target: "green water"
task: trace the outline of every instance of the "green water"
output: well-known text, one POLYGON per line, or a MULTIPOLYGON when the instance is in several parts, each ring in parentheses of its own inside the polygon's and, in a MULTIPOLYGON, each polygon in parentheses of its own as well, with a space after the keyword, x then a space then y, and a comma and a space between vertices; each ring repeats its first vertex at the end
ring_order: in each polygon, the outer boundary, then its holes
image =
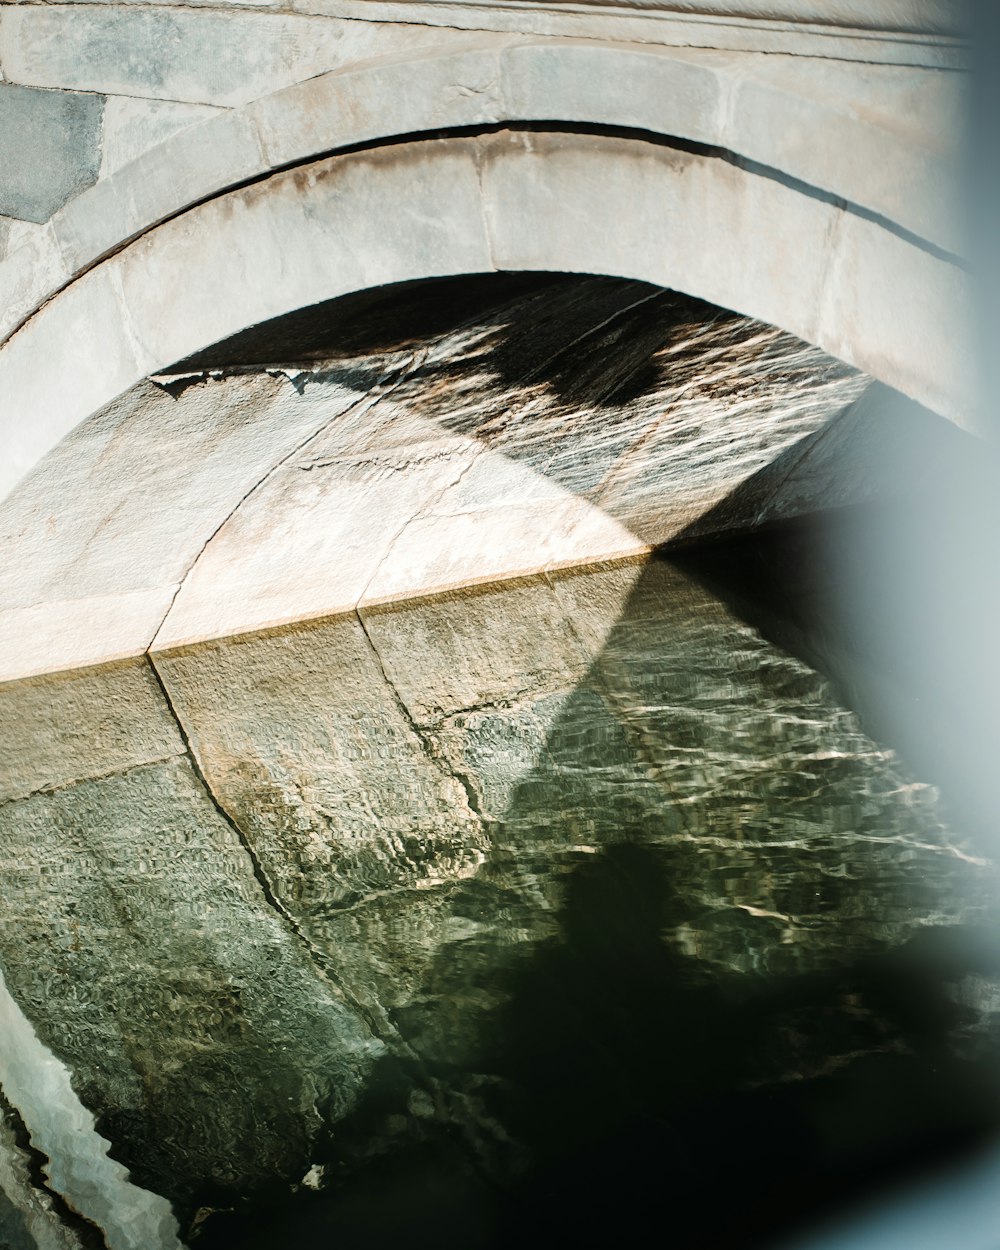
MULTIPOLYGON (((198 765, 182 752, 7 805, 0 814, 4 855, 20 867, 9 888, 0 945, 9 986, 137 1183, 170 1197, 191 1246, 511 1246, 528 1235, 576 1245, 760 1246, 886 1184, 974 1149, 1000 1122, 996 1045, 1000 974, 994 873, 984 849, 939 791, 876 732, 836 623, 761 578, 759 549, 571 573, 410 605, 366 619, 346 618, 180 652, 157 667, 198 765)), ((106 681, 139 680, 125 667, 106 681)))

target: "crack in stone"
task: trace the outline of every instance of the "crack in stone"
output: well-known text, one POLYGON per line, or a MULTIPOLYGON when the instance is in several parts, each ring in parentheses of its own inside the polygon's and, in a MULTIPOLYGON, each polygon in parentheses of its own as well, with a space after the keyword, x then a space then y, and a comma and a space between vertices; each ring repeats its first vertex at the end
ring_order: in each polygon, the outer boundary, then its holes
POLYGON ((118 777, 126 776, 137 769, 167 763, 185 753, 182 748, 168 755, 131 762, 124 766, 96 774, 73 778, 41 787, 0 800, 0 812, 10 806, 39 797, 59 794, 75 787, 93 782, 101 782, 118 777))
POLYGON ((169 692, 152 656, 147 654, 146 658, 169 713, 174 720, 184 745, 184 750, 195 776, 215 810, 236 837, 249 858, 254 876, 268 904, 305 948, 317 970, 331 986, 338 998, 347 1002, 366 1018, 360 1005, 329 975, 323 954, 313 943, 297 921, 280 900, 251 842, 242 828, 217 796, 201 766, 183 721, 172 701, 169 692))
MULTIPOLYGON (((371 400, 374 407, 385 394, 378 391, 393 374, 389 370, 371 389, 360 394, 354 402, 332 416, 269 468, 255 484, 251 486, 208 536, 182 576, 161 619, 156 628, 146 649, 147 655, 152 651, 181 591, 210 544, 250 497, 282 467, 328 430, 333 423, 348 416, 364 403, 371 400)), ((421 362, 420 353, 413 353, 399 369, 398 374, 393 380, 386 393, 390 393, 403 383, 421 362)), ((289 379, 289 385, 296 385, 289 379)))
POLYGON ((359 607, 355 613, 362 631, 394 701, 405 719, 425 755, 439 773, 456 781, 465 793, 467 808, 484 827, 495 822, 486 812, 482 801, 468 775, 458 771, 427 735, 424 729, 418 724, 388 673, 381 655, 371 636, 359 607))
MULTIPOLYGON (((464 465, 455 477, 440 488, 433 498, 425 500, 412 515, 403 522, 387 544, 383 553, 359 595, 355 607, 355 612, 367 637, 371 640, 361 615, 361 606, 371 586, 376 580, 381 570, 392 555, 400 538, 415 522, 434 515, 433 511, 441 502, 448 492, 458 486, 468 473, 485 453, 481 448, 473 448, 474 453, 468 463, 464 465)), ((450 453, 446 452, 421 462, 409 461, 409 463, 430 463, 437 460, 450 458, 450 453)), ((383 674, 398 698, 398 694, 387 676, 383 666, 383 674)), ((381 666, 381 660, 376 650, 376 655, 381 666)), ((408 718, 410 712, 405 708, 408 718)))
POLYGON ((248 836, 217 796, 201 767, 192 743, 152 656, 147 653, 146 657, 169 712, 177 724, 192 771, 215 810, 236 837, 249 860, 253 874, 269 907, 274 911, 308 955, 310 965, 329 987, 337 999, 352 1010, 374 1038, 386 1045, 389 1041, 398 1056, 411 1062, 423 1083, 434 1095, 436 1103, 440 1102, 439 1083, 426 1069, 423 1059, 399 1031, 379 1005, 373 1007, 363 1001, 343 984, 324 953, 310 938, 303 927, 282 902, 248 836))
POLYGON ((477 183, 479 210, 489 269, 494 272, 498 271, 494 241, 495 235, 484 178, 484 167, 488 156, 482 135, 477 135, 473 147, 474 165, 477 183))

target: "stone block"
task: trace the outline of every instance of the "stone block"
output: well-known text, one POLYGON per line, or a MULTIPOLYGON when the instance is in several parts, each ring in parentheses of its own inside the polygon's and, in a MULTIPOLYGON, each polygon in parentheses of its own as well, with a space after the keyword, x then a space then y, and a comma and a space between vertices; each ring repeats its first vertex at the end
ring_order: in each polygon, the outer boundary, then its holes
POLYGON ((723 144, 732 151, 793 175, 802 181, 876 213, 945 249, 961 254, 964 246, 959 200, 961 176, 955 157, 957 139, 963 130, 964 76, 916 69, 791 58, 767 58, 749 74, 734 76, 723 144))
POLYGON ((324 458, 320 446, 310 446, 311 464, 295 459, 275 471, 214 538, 188 577, 154 642, 157 650, 232 633, 266 629, 298 620, 352 612, 403 528, 465 471, 478 449, 467 440, 452 440, 324 458))
POLYGON ((0 263, 0 340, 6 337, 32 313, 54 290, 58 290, 70 277, 50 223, 45 223, 26 235, 11 232, 18 243, 0 263))
POLYGON ((32 5, 7 7, 0 33, 0 61, 9 80, 35 86, 235 107, 291 83, 374 56, 430 43, 441 37, 427 28, 260 12, 98 4, 36 7, 32 5))
POLYGON ((215 193, 228 184, 243 181, 265 170, 252 122, 237 112, 226 112, 209 118, 169 137, 71 201, 52 222, 68 265, 74 273, 158 222, 215 193))
POLYGON ((36 223, 10 217, 0 216, 0 262, 36 235, 46 232, 46 223, 36 223))
POLYGON ((137 352, 136 343, 128 328, 113 269, 103 267, 84 276, 34 316, 0 351, 0 392, 4 397, 6 458, 0 470, 0 498, 72 428, 152 370, 153 361, 137 352))
POLYGON ((0 167, 5 171, 0 186, 0 214, 42 223, 74 195, 95 181, 99 173, 101 128, 104 100, 100 95, 79 93, 68 90, 45 91, 0 81, 0 167))
POLYGON ((978 432, 976 337, 970 324, 973 304, 970 276, 965 270, 911 244, 883 226, 860 215, 842 211, 821 319, 814 341, 826 350, 853 364, 973 433, 978 432))
POLYGON ((808 341, 814 338, 828 254, 828 232, 835 213, 830 205, 809 199, 777 181, 748 173, 717 157, 703 156, 643 141, 611 137, 517 132, 481 138, 485 210, 497 269, 534 269, 611 274, 639 278, 688 293, 779 326, 808 341), (800 259, 797 265, 788 264, 790 254, 800 259))
MULTIPOLYGON (((171 1201, 182 1220, 189 1221, 208 1185, 250 1189, 298 1180, 318 1126, 315 1102, 330 1099, 333 1118, 344 1116, 357 1094, 365 1072, 383 1049, 320 972, 261 890, 251 857, 183 756, 86 779, 0 807, 0 865, 11 890, 0 921, 0 956, 7 985, 44 1044, 68 1067, 87 1104, 102 1116, 106 1132, 126 1123, 128 1141, 116 1143, 115 1158, 142 1184, 171 1201)), ((79 1134, 52 1149, 61 1186, 88 1168, 79 1134)), ((107 1243, 134 1250, 175 1246, 138 1227, 129 1235, 113 1226, 107 1243)), ((107 1215, 93 1186, 82 1204, 79 1184, 61 1189, 78 1209, 100 1222, 107 1215)), ((39 1123, 44 1107, 30 1105, 28 1123, 39 1123)))
POLYGON ((50 676, 34 681, 0 682, 0 802, 7 802, 41 790, 53 790, 93 776, 168 759, 183 753, 183 742, 148 663, 142 660, 50 676))
POLYGON ((356 400, 356 391, 332 385, 299 395, 286 379, 261 373, 250 378, 204 379, 175 396, 147 382, 71 432, 0 507, 0 539, 7 557, 0 572, 0 681, 142 653, 149 646, 180 584, 208 539, 274 466, 356 400))
POLYGON ((216 113, 212 106, 172 101, 113 96, 106 101, 103 123, 102 156, 100 174, 102 178, 108 176, 172 135, 216 113))
POLYGON ((463 590, 453 593, 362 610, 365 627, 376 648, 385 672, 415 721, 428 727, 465 710, 510 705, 567 689, 581 679, 589 662, 548 581, 542 576, 463 590), (427 664, 412 662, 416 655, 430 657, 427 664))
POLYGON ((278 896, 336 963, 341 953, 324 941, 325 925, 340 908, 399 890, 427 889, 473 875, 482 861, 484 835, 458 781, 431 755, 388 681, 356 615, 155 657, 155 661, 212 789, 246 834, 278 896))
POLYGON ((505 115, 512 120, 555 119, 597 125, 629 127, 708 144, 718 143, 721 92, 719 67, 700 52, 683 49, 653 49, 593 43, 576 45, 555 40, 510 46, 501 53, 505 115))
POLYGON ((461 141, 437 140, 325 160, 298 168, 198 208, 140 240, 118 258, 129 312, 137 335, 162 368, 254 323, 337 295, 410 279, 491 270, 480 208, 479 182, 471 147, 461 141))
POLYGON ((308 159, 335 148, 400 134, 460 126, 488 124, 505 119, 499 55, 505 40, 481 36, 469 47, 430 49, 421 57, 395 57, 321 75, 261 98, 248 108, 259 129, 263 148, 272 167, 308 159))

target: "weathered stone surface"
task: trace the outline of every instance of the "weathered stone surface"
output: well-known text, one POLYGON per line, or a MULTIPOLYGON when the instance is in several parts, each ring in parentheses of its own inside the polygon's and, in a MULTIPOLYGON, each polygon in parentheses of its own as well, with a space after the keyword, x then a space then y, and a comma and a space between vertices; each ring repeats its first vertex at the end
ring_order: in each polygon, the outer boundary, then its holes
MULTIPOLYGON (((399 1001, 430 936, 417 914, 430 907, 442 936, 455 883, 473 875, 481 892, 498 871, 505 891, 525 889, 522 908, 543 907, 531 925, 550 925, 544 898, 556 905, 562 855, 571 862, 642 827, 645 838, 726 877, 736 864, 743 885, 725 887, 714 902, 707 882, 694 887, 705 913, 697 936, 676 936, 701 960, 755 974, 850 958, 856 943, 890 940, 914 920, 905 893, 921 879, 912 855, 918 842, 945 876, 974 874, 934 815, 932 790, 905 792, 893 762, 866 740, 850 714, 836 710, 823 683, 803 665, 776 651, 668 568, 629 566, 367 614, 365 627, 392 686, 380 694, 382 675, 354 620, 158 657, 157 662, 214 791, 248 833, 282 898, 332 960, 358 945, 376 971, 356 970, 399 1001), (465 871, 430 872, 421 892, 403 827, 431 853, 434 807, 421 819, 420 776, 427 796, 442 792, 442 767, 464 778, 488 822, 490 856, 481 869, 481 827, 470 812, 465 839, 474 857, 465 871), (834 838, 839 859, 896 856, 867 902, 848 892, 841 924, 820 925, 808 892, 784 892, 830 844, 834 838), (413 953, 397 971, 401 933, 387 915, 401 908, 414 910, 413 953), (419 738, 394 709, 397 694, 421 728, 419 738), (882 891, 898 872, 902 892, 896 905, 882 891), (751 947, 732 950, 734 924, 751 947), (897 840, 883 822, 914 830, 897 840), (395 953, 381 955, 375 932, 395 953)), ((444 1027, 455 1045, 462 1031, 450 1017, 444 1027)))
POLYGON ((292 0, 299 12, 357 15, 384 21, 420 21, 447 27, 528 32, 549 35, 761 52, 955 68, 967 63, 961 34, 962 18, 946 0, 943 7, 894 6, 890 16, 881 6, 863 13, 853 6, 849 19, 830 24, 830 7, 804 9, 798 4, 778 6, 752 4, 747 21, 747 6, 735 4, 664 5, 643 3, 563 9, 555 6, 544 10, 519 0, 501 4, 449 3, 444 5, 432 0, 292 0))
MULTIPOLYGON (((806 4, 798 0, 775 4, 715 3, 674 5, 631 0, 624 3, 544 10, 521 0, 506 0, 502 4, 423 0, 291 0, 252 0, 254 10, 281 10, 382 23, 427 24, 445 33, 458 29, 509 31, 705 48, 725 48, 862 61, 953 67, 964 64, 962 11, 950 0, 924 0, 920 5, 887 0, 877 4, 806 4)), ((135 0, 128 8, 145 6, 225 9, 250 7, 225 0, 135 0)), ((117 6, 121 0, 95 0, 117 6)), ((82 0, 65 0, 70 6, 82 0)))
MULTIPOLYGON (((7 679, 142 652, 262 628, 562 566, 641 552, 689 532, 756 524, 768 490, 795 494, 800 513, 824 493, 824 483, 797 484, 778 466, 774 483, 751 486, 765 469, 860 396, 867 380, 774 329, 638 284, 551 278, 455 283, 447 299, 465 301, 432 333, 399 324, 399 301, 389 292, 364 316, 383 345, 345 346, 339 359, 329 357, 338 333, 322 347, 326 362, 145 385, 86 424, 42 465, 6 505, 7 575, 0 580, 5 611, 0 615, 7 679), (751 494, 724 519, 713 511, 743 481, 751 494)), ((845 472, 831 490, 842 505, 874 491, 870 477, 855 492, 845 472)), ((289 352, 270 330, 260 340, 267 351, 289 352)), ((888 468, 894 454, 886 447, 878 460, 888 468)))
POLYGON ((97 178, 100 164, 101 125, 104 101, 99 95, 76 93, 68 90, 41 91, 8 82, 0 82, 0 166, 5 170, 0 189, 0 214, 42 223, 52 216, 55 210, 97 178))
POLYGON ((900 345, 920 341, 925 345, 919 361, 914 360, 914 374, 922 375, 919 384, 906 388, 907 393, 935 411, 941 410, 948 378, 965 377, 969 418, 957 424, 982 436, 989 436, 989 423, 973 400, 977 365, 976 338, 972 322, 973 308, 965 292, 966 282, 959 267, 950 265, 940 270, 939 296, 928 301, 926 279, 931 271, 939 272, 934 257, 921 250, 912 251, 902 239, 861 218, 845 214, 839 230, 839 239, 816 339, 836 356, 857 333, 867 342, 865 365, 874 376, 884 376, 883 362, 895 357, 900 345), (865 279, 877 266, 883 286, 880 299, 873 301, 865 279), (947 331, 941 319, 941 307, 949 307, 947 331))
POLYGON ((944 261, 919 253, 913 271, 904 269, 908 244, 895 238, 881 251, 881 227, 851 215, 842 257, 829 231, 841 211, 808 199, 789 187, 707 157, 607 138, 517 133, 486 138, 438 140, 337 158, 283 174, 166 223, 69 287, 0 350, 0 374, 15 431, 6 482, 11 483, 78 422, 135 380, 244 327, 333 296, 411 278, 533 267, 645 276, 709 298, 835 347, 839 356, 918 398, 930 391, 934 406, 960 422, 970 418, 972 382, 961 335, 941 337, 933 379, 929 377, 927 352, 914 347, 936 333, 942 319, 961 325, 967 278, 944 261), (31 364, 52 333, 79 351, 81 369, 38 372, 31 364), (639 208, 654 228, 636 233, 603 229, 594 208, 629 219, 639 208), (839 320, 823 305, 824 278, 833 262, 839 320), (905 283, 908 335, 899 333, 896 278, 905 283), (785 249, 796 239, 803 243, 801 269, 788 267, 785 249), (110 366, 97 372, 88 344, 97 339, 110 366))
POLYGON ((300 396, 285 378, 263 374, 226 383, 206 379, 176 400, 166 389, 147 383, 82 427, 76 439, 58 451, 7 504, 4 514, 4 542, 8 551, 22 553, 0 579, 0 634, 3 638, 3 678, 105 661, 142 652, 153 638, 180 585, 208 538, 280 460, 355 402, 357 391, 336 383, 300 396), (47 530, 54 540, 38 547, 38 538, 47 530))
POLYGON ((28 318, 52 292, 60 289, 70 279, 71 271, 67 264, 51 223, 45 223, 28 232, 18 228, 9 229, 7 252, 0 267, 0 304, 4 309, 3 317, 5 327, 12 328, 28 318))
MULTIPOLYGON (((391 56, 328 72, 270 93, 236 117, 136 153, 139 163, 67 207, 65 228, 58 231, 73 274, 163 219, 277 165, 302 161, 361 142, 389 140, 401 133, 503 121, 561 120, 577 126, 621 126, 722 147, 811 184, 801 191, 848 200, 953 251, 960 250, 956 169, 947 162, 960 128, 961 92, 955 76, 888 68, 872 75, 842 63, 811 61, 805 70, 780 58, 597 44, 460 36, 451 31, 442 45, 417 58, 391 56), (797 128, 786 125, 789 113, 799 119, 797 128)), ((207 106, 117 98, 105 129, 105 146, 114 145, 121 115, 132 120, 133 143, 147 140, 176 113, 183 117, 207 106)), ((42 276, 35 291, 35 305, 57 290, 62 282, 42 276)), ((0 321, 0 333, 7 334, 28 314, 17 306, 0 321)))
POLYGON ((176 724, 165 705, 157 683, 147 665, 130 665, 91 669, 30 682, 0 684, 0 729, 5 747, 0 767, 0 804, 40 791, 52 791, 90 777, 123 771, 130 767, 166 761, 181 754, 184 749, 176 724))
POLYGON ((168 214, 174 206, 186 205, 211 196, 221 184, 243 181, 264 172, 257 133, 247 116, 229 110, 176 132, 138 156, 130 164, 107 177, 69 203, 53 220, 53 228, 67 263, 75 273, 168 214))
MULTIPOLYGON (((930 489, 922 460, 959 453, 964 436, 882 387, 847 419, 832 420, 864 391, 866 380, 777 331, 647 286, 541 277, 483 284, 455 284, 442 299, 458 303, 440 330, 420 336, 398 311, 410 296, 389 293, 314 345, 299 337, 299 351, 324 357, 279 370, 191 376, 144 387, 80 429, 7 504, 7 575, 0 581, 6 679, 66 668, 202 639, 264 628, 566 565, 643 552, 653 546, 893 495, 900 486, 930 489), (343 334, 345 356, 331 360, 328 352, 343 334)), ((287 352, 280 326, 262 330, 257 350, 287 352)))
POLYGON ((441 47, 428 49, 420 58, 391 57, 317 76, 261 97, 246 109, 260 135, 261 145, 272 167, 308 160, 322 152, 398 134, 496 122, 512 116, 506 104, 506 63, 500 52, 510 41, 486 36, 464 38, 446 40, 441 47))
POLYGON ((140 354, 125 321, 116 273, 98 268, 46 306, 21 333, 5 344, 0 356, 0 389, 5 397, 5 480, 9 487, 24 476, 68 429, 95 412, 153 370, 154 362, 140 354), (45 368, 46 352, 39 353, 39 338, 50 333, 59 344, 60 369, 45 368))
POLYGON ((820 304, 829 234, 836 213, 828 204, 813 201, 717 160, 640 142, 628 144, 627 156, 619 139, 592 135, 584 144, 566 143, 562 136, 511 134, 487 140, 484 167, 492 255, 497 268, 613 273, 668 285, 790 329, 809 341, 817 341, 816 311, 820 304), (821 263, 792 268, 768 249, 736 243, 737 238, 760 239, 771 233, 780 217, 784 242, 796 254, 821 263), (596 178, 588 154, 617 166, 615 176, 596 178), (633 231, 612 229, 612 222, 643 221, 641 255, 633 231))
MULTIPOLYGON (((368 364, 376 383, 346 421, 338 419, 266 480, 209 542, 180 591, 154 643, 157 649, 431 593, 644 550, 677 536, 741 482, 852 402, 867 382, 778 332, 636 284, 591 282, 551 282, 507 307, 484 310, 458 328, 368 364), (587 367, 574 368, 577 343, 591 354, 587 367)), ((363 357, 299 375, 306 395, 361 372, 363 357)))
POLYGON ((864 72, 837 60, 802 60, 797 57, 765 57, 752 75, 735 80, 722 145, 747 157, 790 172, 805 181, 871 209, 892 222, 957 255, 967 255, 960 160, 968 87, 966 76, 899 66, 866 66, 864 72))
MULTIPOLYGON (((77 1092, 98 1115, 98 1130, 115 1140, 125 1133, 117 1152, 137 1182, 167 1193, 190 1216, 198 1201, 229 1189, 294 1179, 306 1169, 311 1139, 320 1123, 314 1103, 349 1110, 363 1072, 380 1051, 364 1025, 312 963, 307 950, 272 904, 246 848, 183 757, 122 766, 120 738, 102 761, 100 721, 114 709, 91 704, 90 773, 60 787, 0 806, 5 877, 18 894, 5 909, 0 940, 7 983, 48 1047, 71 1068, 77 1092)), ((4 728, 16 744, 20 730, 16 724, 4 728)))
POLYGON ((236 194, 237 201, 215 200, 194 212, 208 215, 204 223, 188 216, 164 224, 163 231, 140 238, 120 259, 124 296, 137 337, 164 367, 243 327, 289 310, 289 282, 297 289, 292 303, 296 308, 350 292, 419 277, 488 272, 494 268, 487 245, 474 140, 421 143, 360 153, 339 164, 335 159, 296 169, 236 194), (235 311, 239 326, 230 324, 235 311))
MULTIPOLYGON (((554 109, 583 124, 622 126, 711 145, 720 143, 731 77, 742 59, 690 49, 666 49, 597 43, 573 47, 560 40, 516 44, 503 51, 501 61, 505 116, 512 120, 540 118, 554 109), (621 72, 608 73, 614 60, 621 72)), ((756 58, 742 58, 743 69, 752 73, 756 66, 756 58)))
POLYGON ((46 225, 7 217, 0 217, 0 257, 5 259, 24 244, 36 236, 47 232, 46 225))
MULTIPOLYGON (((356 616, 326 624, 197 652, 157 655, 156 664, 213 791, 244 832, 273 888, 320 953, 321 963, 345 974, 345 953, 329 923, 342 911, 381 905, 384 898, 445 894, 456 882, 475 876, 483 861, 488 841, 461 783, 429 749, 385 678, 378 658, 356 616), (273 692, 264 718, 259 715, 261 674, 273 692)), ((352 969, 352 990, 379 1019, 391 1012, 392 1002, 382 1001, 352 969)), ((387 953, 372 951, 370 976, 393 976, 387 953)))
POLYGON ((211 106, 164 100, 152 100, 111 95, 106 101, 104 113, 100 178, 107 177, 145 152, 181 130, 218 112, 211 106))
MULTIPOLYGON (((366 610, 361 614, 385 673, 416 723, 425 728, 438 725, 446 718, 490 708, 511 709, 528 700, 539 704, 547 697, 557 696, 583 678, 587 668, 586 650, 582 653, 575 622, 569 621, 555 592, 545 580, 536 577, 426 598, 420 602, 366 610), (414 665, 412 656, 427 654, 435 656, 433 668, 414 665)), ((630 566, 632 580, 639 575, 639 564, 630 566)), ((607 596, 603 605, 613 614, 607 596)))
POLYGON ((285 14, 215 11, 194 12, 151 6, 70 5, 6 6, 0 26, 0 60, 9 81, 42 87, 234 107, 291 82, 381 54, 430 44, 436 36, 425 27, 319 19, 285 14))

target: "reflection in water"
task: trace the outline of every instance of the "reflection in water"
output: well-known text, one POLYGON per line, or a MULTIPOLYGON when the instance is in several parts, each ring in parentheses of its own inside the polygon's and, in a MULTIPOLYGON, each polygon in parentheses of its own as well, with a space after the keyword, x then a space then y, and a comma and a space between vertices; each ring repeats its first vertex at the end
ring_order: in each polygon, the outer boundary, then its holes
POLYGON ((83 809, 76 789, 26 797, 3 808, 4 854, 28 863, 42 803, 50 866, 80 854, 81 821, 102 827, 86 909, 57 871, 52 888, 23 872, 11 894, 0 949, 11 988, 113 1136, 115 1156, 171 1200, 196 1246, 509 1246, 528 1231, 589 1246, 656 1235, 679 1247, 759 1247, 885 1184, 975 1149, 1000 1123, 996 1044, 1000 973, 993 872, 976 843, 948 823, 936 791, 913 776, 837 699, 827 678, 751 626, 687 570, 658 560, 513 584, 309 626, 179 651, 155 663, 195 757, 93 770, 83 809), (21 940, 42 908, 54 930, 76 935, 59 950, 66 985, 90 975, 88 1016, 40 985, 21 940), (145 886, 129 857, 167 836, 191 848, 145 886), (127 994, 108 970, 120 958, 135 960, 127 994), (184 952, 168 997, 159 989, 172 953, 184 952), (212 1017, 188 1012, 194 986, 212 1017), (149 1153, 162 1124, 170 1146, 149 1153), (184 905, 198 884, 200 909, 184 905))
MULTIPOLYGON (((36 1150, 47 1160, 46 1187, 63 1197, 72 1209, 101 1229, 108 1250, 177 1250, 177 1224, 166 1201, 131 1184, 123 1167, 107 1156, 109 1143, 95 1132, 93 1115, 84 1108, 73 1091, 68 1070, 44 1048, 0 977, 0 1079, 6 1098, 17 1108, 36 1150)), ((7 1241, 30 1247, 33 1243, 62 1245, 44 1212, 29 1207, 22 1213, 22 1238, 8 1230, 7 1241)))

